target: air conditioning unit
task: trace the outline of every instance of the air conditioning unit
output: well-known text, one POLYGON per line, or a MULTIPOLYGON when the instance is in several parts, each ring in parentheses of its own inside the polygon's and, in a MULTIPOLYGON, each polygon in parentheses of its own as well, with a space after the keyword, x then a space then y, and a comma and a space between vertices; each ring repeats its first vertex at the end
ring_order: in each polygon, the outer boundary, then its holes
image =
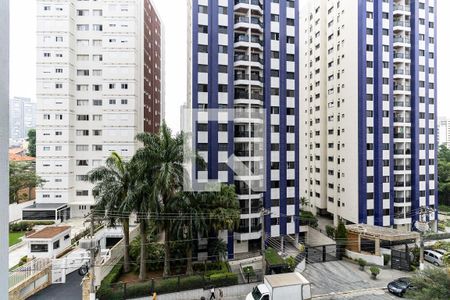
POLYGON ((91 239, 81 239, 79 242, 79 248, 88 250, 95 247, 95 240, 91 239))

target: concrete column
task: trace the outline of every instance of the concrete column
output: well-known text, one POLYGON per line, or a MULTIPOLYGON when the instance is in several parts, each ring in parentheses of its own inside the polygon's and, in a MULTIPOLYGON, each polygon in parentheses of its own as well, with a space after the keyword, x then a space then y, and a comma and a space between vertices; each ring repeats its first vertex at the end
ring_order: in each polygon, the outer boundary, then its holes
POLYGON ((375 255, 378 256, 380 255, 380 240, 381 239, 377 238, 375 240, 375 255))
POLYGON ((8 238, 9 230, 8 226, 9 220, 9 194, 9 169, 8 156, 9 134, 9 0, 0 0, 0 71, 0 160, 0 200, 0 226, 0 299, 8 299, 8 276, 9 272, 8 251, 8 238))

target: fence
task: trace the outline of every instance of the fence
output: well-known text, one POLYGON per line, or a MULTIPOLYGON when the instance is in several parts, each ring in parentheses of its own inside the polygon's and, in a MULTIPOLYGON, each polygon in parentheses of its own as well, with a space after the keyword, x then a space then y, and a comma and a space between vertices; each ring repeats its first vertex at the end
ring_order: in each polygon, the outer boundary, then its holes
MULTIPOLYGON (((122 238, 115 246, 110 249, 110 254, 109 258, 100 262, 100 266, 95 268, 95 285, 99 287, 102 281, 111 271, 116 264, 121 260, 124 255, 124 241, 122 238)), ((139 225, 130 229, 130 242, 138 236, 139 232, 139 225)))
POLYGON ((156 278, 149 281, 145 281, 132 283, 127 283, 121 282, 112 284, 108 287, 103 286, 97 293, 97 297, 101 300, 105 299, 109 300, 151 296, 155 291, 158 295, 197 289, 203 289, 208 290, 213 287, 217 288, 238 285, 238 275, 234 273, 219 273, 208 276, 204 274, 200 275, 193 275, 189 276, 185 275, 175 276, 167 278, 156 278))
POLYGON ((9 272, 9 289, 24 281, 28 278, 33 276, 43 270, 49 267, 51 263, 51 260, 47 258, 39 258, 31 261, 19 267, 14 270, 9 272))

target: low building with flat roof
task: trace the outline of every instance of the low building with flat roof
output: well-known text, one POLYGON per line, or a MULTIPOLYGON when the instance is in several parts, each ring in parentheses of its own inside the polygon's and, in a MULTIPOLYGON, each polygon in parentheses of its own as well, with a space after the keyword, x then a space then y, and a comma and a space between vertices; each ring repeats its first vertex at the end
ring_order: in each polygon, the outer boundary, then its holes
POLYGON ((71 244, 71 240, 70 236, 71 228, 70 226, 49 226, 28 235, 24 240, 27 245, 28 249, 28 256, 38 258, 55 258, 69 248, 71 244))

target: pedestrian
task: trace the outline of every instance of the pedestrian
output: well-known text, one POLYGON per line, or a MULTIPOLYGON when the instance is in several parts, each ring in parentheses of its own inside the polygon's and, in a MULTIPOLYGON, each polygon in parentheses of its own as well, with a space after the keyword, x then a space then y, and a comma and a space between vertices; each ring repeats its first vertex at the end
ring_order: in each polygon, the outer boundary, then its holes
POLYGON ((223 296, 224 298, 223 291, 223 290, 219 288, 219 300, 223 300, 224 299, 223 296))
POLYGON ((209 300, 216 299, 215 294, 215 290, 213 286, 211 289, 211 295, 209 300))

